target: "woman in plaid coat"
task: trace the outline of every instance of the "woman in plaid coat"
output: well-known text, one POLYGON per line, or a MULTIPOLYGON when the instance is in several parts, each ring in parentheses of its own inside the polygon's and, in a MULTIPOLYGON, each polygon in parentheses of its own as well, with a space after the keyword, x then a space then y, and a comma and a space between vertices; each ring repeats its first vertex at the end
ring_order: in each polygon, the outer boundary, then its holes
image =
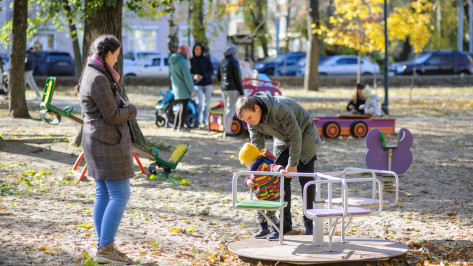
POLYGON ((110 35, 102 35, 93 42, 91 48, 91 56, 87 59, 87 63, 80 80, 79 90, 81 107, 84 112, 84 122, 82 138, 82 145, 88 169, 89 176, 95 178, 96 188, 96 195, 94 205, 94 221, 98 242, 98 250, 95 261, 101 263, 113 263, 128 264, 133 262, 125 254, 118 251, 114 244, 114 239, 130 195, 130 178, 134 177, 131 132, 127 121, 136 117, 137 109, 133 104, 124 101, 121 96, 122 90, 119 84, 119 75, 113 68, 119 54, 121 45, 118 39, 110 35))

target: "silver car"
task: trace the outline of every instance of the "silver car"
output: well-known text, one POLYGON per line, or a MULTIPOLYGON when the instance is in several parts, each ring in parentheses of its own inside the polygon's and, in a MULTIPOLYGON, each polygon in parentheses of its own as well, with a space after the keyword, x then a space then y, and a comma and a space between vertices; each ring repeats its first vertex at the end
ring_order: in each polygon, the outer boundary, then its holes
POLYGON ((135 63, 129 64, 124 64, 124 70, 123 72, 125 76, 146 77, 169 77, 169 66, 168 57, 163 55, 159 55, 155 56, 148 56, 139 61, 135 63))
MULTIPOLYGON (((351 76, 357 75, 358 69, 358 57, 354 55, 338 55, 328 57, 320 64, 318 68, 319 76, 351 76)), ((380 71, 379 66, 375 63, 370 62, 368 58, 361 58, 361 75, 367 76, 370 75, 379 75, 380 71)), ((305 76, 305 67, 301 67, 298 71, 297 76, 305 76)))

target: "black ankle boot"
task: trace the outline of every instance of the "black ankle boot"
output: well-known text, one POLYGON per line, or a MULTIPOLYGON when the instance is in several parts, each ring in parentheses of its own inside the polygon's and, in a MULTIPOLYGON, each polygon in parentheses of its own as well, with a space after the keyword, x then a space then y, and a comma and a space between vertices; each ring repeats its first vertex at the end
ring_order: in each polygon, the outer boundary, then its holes
POLYGON ((283 227, 283 233, 285 234, 291 231, 292 231, 292 225, 293 224, 289 223, 284 222, 283 227))
POLYGON ((269 233, 270 235, 270 231, 268 227, 268 223, 266 222, 262 223, 260 223, 261 227, 261 229, 254 237, 258 239, 263 238, 265 238, 269 233))
POLYGON ((308 235, 312 235, 313 233, 313 225, 312 220, 308 219, 305 217, 304 216, 304 220, 305 234, 308 235))

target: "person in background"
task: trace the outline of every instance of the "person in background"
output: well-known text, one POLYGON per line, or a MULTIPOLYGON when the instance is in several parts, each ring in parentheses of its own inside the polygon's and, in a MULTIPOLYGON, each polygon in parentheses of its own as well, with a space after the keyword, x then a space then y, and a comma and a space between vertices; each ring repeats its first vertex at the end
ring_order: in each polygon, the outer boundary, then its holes
POLYGON ((356 92, 353 97, 353 98, 348 104, 346 108, 347 111, 352 111, 354 115, 355 114, 364 114, 364 110, 363 107, 365 103, 366 99, 363 95, 362 91, 366 87, 362 84, 357 82, 356 87, 356 92))
POLYGON ((191 97, 195 95, 195 91, 193 82, 188 63, 187 58, 190 53, 190 48, 184 44, 178 47, 178 52, 172 55, 169 59, 169 64, 172 90, 174 95, 174 98, 179 105, 179 109, 178 113, 175 118, 173 129, 188 131, 183 127, 186 123, 187 117, 187 110, 189 101, 191 97))
POLYGON ((95 179, 96 192, 93 215, 98 244, 98 249, 94 262, 103 263, 129 264, 134 263, 122 252, 118 251, 114 243, 115 237, 126 206, 130 197, 130 178, 135 177, 132 146, 132 133, 129 126, 128 121, 135 118, 137 114, 137 108, 132 104, 121 97, 123 93, 119 80, 120 76, 113 67, 120 52, 121 43, 117 38, 111 35, 102 35, 93 41, 90 48, 91 54, 88 58, 75 92, 80 94, 80 104, 84 114, 83 123, 82 146, 87 164, 88 175, 95 179))
POLYGON ((363 89, 362 93, 366 100, 364 106, 360 106, 360 110, 361 108, 364 110, 364 114, 366 115, 370 115, 373 117, 379 117, 383 115, 382 111, 378 104, 378 96, 376 93, 372 93, 372 92, 369 86, 367 86, 363 89))
POLYGON ((205 49, 201 43, 197 42, 194 46, 192 51, 194 56, 190 60, 192 77, 194 81, 194 86, 196 90, 197 94, 197 102, 198 106, 197 109, 199 122, 201 126, 205 126, 206 121, 209 114, 210 107, 210 103, 212 92, 212 78, 213 68, 211 62, 210 57, 204 55, 205 49))
POLYGON ((36 94, 36 99, 40 98, 40 96, 38 88, 33 76, 33 72, 35 67, 34 56, 34 51, 35 51, 34 47, 32 47, 28 49, 27 54, 25 61, 25 69, 24 73, 25 87, 28 83, 29 88, 33 90, 36 94))
POLYGON ((233 135, 231 129, 233 117, 235 113, 235 105, 237 100, 239 96, 244 95, 240 69, 239 62, 235 59, 235 55, 237 51, 237 47, 232 43, 225 48, 224 53, 225 58, 219 63, 219 67, 217 73, 217 79, 220 83, 222 92, 222 95, 224 99, 223 138, 227 136, 235 137, 237 136, 233 135))

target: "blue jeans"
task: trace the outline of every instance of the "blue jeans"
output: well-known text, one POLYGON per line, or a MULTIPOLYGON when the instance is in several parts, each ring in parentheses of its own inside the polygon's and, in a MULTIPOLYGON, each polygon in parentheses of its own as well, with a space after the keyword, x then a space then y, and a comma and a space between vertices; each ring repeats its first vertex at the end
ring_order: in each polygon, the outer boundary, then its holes
POLYGON ((223 126, 224 130, 223 134, 224 138, 228 133, 228 135, 232 135, 232 133, 231 129, 232 125, 233 117, 236 111, 236 103, 240 95, 239 91, 235 90, 223 90, 222 93, 224 100, 224 109, 223 126))
POLYGON ((122 180, 107 181, 101 180, 96 180, 96 195, 94 205, 94 214, 93 212, 94 221, 98 242, 98 247, 104 247, 111 243, 114 243, 115 236, 124 213, 125 207, 130 197, 130 179, 124 179, 122 180))
POLYGON ((195 86, 197 93, 197 103, 198 105, 197 110, 199 117, 199 123, 205 123, 208 117, 209 112, 210 108, 210 103, 212 92, 212 85, 195 85, 195 86))

